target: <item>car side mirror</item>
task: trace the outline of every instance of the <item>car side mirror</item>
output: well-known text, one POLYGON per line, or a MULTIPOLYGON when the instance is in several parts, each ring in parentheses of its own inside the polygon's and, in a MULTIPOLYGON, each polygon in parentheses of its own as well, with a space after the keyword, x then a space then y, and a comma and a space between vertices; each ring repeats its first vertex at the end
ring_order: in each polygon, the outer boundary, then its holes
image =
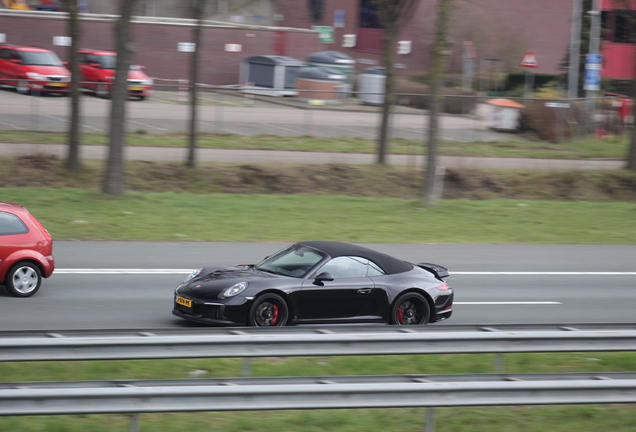
POLYGON ((323 272, 319 274, 315 277, 314 284, 317 285, 323 285, 324 280, 325 281, 332 281, 335 279, 333 275, 331 273, 327 272, 323 272))
POLYGON ((18 64, 22 64, 22 60, 20 59, 11 59, 11 63, 18 64))

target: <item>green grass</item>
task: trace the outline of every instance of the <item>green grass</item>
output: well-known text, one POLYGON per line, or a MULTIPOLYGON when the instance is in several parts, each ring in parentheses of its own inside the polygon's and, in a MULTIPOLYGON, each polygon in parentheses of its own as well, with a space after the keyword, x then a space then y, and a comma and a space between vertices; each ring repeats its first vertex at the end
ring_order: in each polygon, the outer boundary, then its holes
POLYGON ((247 241, 293 241, 301 239, 317 239, 356 242, 583 244, 636 244, 636 204, 619 202, 577 202, 501 200, 474 201, 466 200, 444 200, 433 206, 414 200, 333 196, 199 194, 169 192, 163 193, 148 193, 130 192, 119 198, 92 191, 75 189, 1 188, 0 195, 4 201, 17 202, 27 207, 42 223, 56 240, 247 241))
MULTIPOLYGON (((540 141, 523 140, 513 134, 510 139, 496 142, 442 142, 439 151, 441 155, 501 157, 515 157, 565 159, 608 158, 623 158, 627 155, 628 140, 626 136, 619 137, 613 136, 603 140, 597 140, 590 138, 582 138, 562 143, 551 143, 540 141)), ((245 136, 201 133, 198 140, 197 145, 202 148, 245 149, 261 149, 307 151, 362 153, 375 153, 377 149, 377 141, 359 138, 324 138, 304 136, 294 137, 287 137, 272 135, 245 136)), ((127 144, 134 146, 185 147, 189 144, 187 134, 175 133, 160 135, 148 134, 140 130, 129 133, 126 138, 127 144)), ((0 131, 0 142, 11 143, 67 144, 68 139, 66 134, 11 131, 0 131)), ((392 139, 389 152, 393 154, 424 154, 426 144, 421 140, 392 139)), ((101 133, 82 134, 82 145, 108 145, 108 135, 101 133)))

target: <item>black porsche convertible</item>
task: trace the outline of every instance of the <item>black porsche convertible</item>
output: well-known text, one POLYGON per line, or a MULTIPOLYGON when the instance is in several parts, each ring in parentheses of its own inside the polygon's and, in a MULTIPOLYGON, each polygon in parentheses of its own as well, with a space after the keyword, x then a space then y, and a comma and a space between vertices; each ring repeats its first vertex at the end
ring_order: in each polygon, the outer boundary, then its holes
POLYGON ((361 246, 346 243, 323 241, 308 241, 293 244, 256 264, 219 267, 206 267, 195 271, 174 290, 173 315, 192 321, 214 325, 235 326, 279 326, 303 324, 342 323, 386 323, 400 325, 420 325, 448 319, 452 315, 453 289, 442 279, 449 276, 448 270, 440 265, 425 263, 413 264, 361 246))

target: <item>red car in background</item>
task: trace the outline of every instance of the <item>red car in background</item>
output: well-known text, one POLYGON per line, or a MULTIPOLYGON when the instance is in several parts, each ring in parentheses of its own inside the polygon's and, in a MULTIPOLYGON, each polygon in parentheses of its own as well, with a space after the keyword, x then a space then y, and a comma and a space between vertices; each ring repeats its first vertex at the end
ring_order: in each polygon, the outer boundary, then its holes
POLYGON ((53 255, 53 239, 47 231, 25 207, 16 204, 0 201, 0 280, 11 295, 18 297, 29 297, 36 293, 40 287, 43 279, 50 277, 56 267, 53 255))
MULTIPOLYGON (((88 49, 78 50, 79 58, 79 63, 82 85, 84 88, 95 91, 98 96, 107 98, 110 94, 115 75, 117 53, 110 51, 88 49)), ((131 65, 128 74, 128 85, 129 95, 138 98, 142 100, 151 95, 153 88, 153 80, 149 76, 145 74, 142 66, 135 65, 131 65)))
POLYGON ((21 94, 28 94, 32 92, 49 93, 67 93, 69 89, 71 73, 63 64, 57 55, 50 50, 34 47, 4 44, 0 46, 0 84, 12 86, 21 94))

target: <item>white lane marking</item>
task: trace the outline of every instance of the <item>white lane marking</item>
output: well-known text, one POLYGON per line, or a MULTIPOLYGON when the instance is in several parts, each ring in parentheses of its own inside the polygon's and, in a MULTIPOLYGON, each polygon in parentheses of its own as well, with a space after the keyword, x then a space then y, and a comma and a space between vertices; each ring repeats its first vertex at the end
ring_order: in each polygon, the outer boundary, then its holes
MULTIPOLYGON (((133 269, 101 268, 61 268, 55 270, 55 273, 64 274, 190 274, 194 269, 133 269)), ((636 275, 636 272, 451 272, 451 275, 529 275, 576 275, 621 276, 626 275, 631 276, 636 275)))
POLYGON ((528 271, 506 272, 462 272, 453 271, 449 273, 452 275, 558 275, 593 275, 604 276, 627 275, 636 275, 636 272, 532 272, 528 271))
POLYGON ((453 302, 453 306, 456 305, 560 305, 564 304, 560 302, 548 301, 504 301, 500 302, 453 302))
POLYGON ((189 274, 196 269, 103 269, 95 268, 79 269, 70 268, 66 269, 56 269, 53 274, 189 274))

